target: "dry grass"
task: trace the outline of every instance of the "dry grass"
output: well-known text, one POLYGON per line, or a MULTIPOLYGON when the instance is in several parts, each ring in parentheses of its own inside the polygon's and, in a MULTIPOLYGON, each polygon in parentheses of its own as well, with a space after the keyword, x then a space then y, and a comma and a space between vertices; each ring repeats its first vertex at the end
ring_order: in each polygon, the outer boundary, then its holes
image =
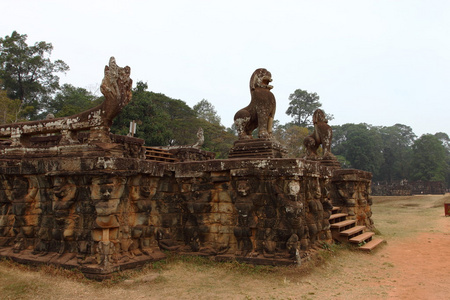
POLYGON ((5 299, 75 299, 79 298, 100 299, 290 299, 358 299, 362 298, 385 299, 394 287, 397 273, 396 264, 389 257, 389 244, 421 232, 437 232, 441 229, 436 219, 444 215, 443 203, 450 198, 448 194, 444 196, 374 197, 373 209, 375 225, 384 238, 388 240, 388 245, 372 254, 361 253, 345 247, 333 245, 327 250, 323 250, 316 261, 311 261, 301 267, 272 267, 252 266, 236 263, 217 263, 204 258, 171 256, 165 261, 151 264, 140 270, 128 271, 116 275, 113 279, 102 282, 88 281, 80 273, 47 266, 31 267, 20 265, 7 261, 0 261, 0 298, 5 299))

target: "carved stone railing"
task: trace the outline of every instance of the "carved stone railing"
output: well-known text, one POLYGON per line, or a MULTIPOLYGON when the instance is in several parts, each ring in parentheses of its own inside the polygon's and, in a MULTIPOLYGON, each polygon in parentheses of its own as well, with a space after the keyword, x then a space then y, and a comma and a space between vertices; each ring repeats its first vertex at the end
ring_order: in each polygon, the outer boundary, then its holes
POLYGON ((77 137, 78 131, 89 131, 88 143, 110 143, 109 131, 114 117, 118 115, 122 108, 130 102, 132 95, 131 91, 132 81, 130 78, 130 67, 119 68, 116 63, 114 57, 110 57, 109 66, 105 66, 104 77, 101 86, 101 92, 105 97, 105 101, 96 107, 78 114, 67 117, 0 125, 0 138, 9 137, 11 141, 9 147, 29 147, 31 137, 40 135, 53 134, 59 134, 63 137, 59 140, 59 145, 79 144, 80 142, 77 137))

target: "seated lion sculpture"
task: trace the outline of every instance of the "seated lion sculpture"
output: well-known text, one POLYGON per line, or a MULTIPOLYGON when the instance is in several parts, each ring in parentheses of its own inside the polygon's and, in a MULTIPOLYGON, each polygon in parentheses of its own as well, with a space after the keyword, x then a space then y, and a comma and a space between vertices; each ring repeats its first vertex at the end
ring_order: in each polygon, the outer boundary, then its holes
POLYGON ((303 143, 305 147, 306 151, 306 156, 309 158, 313 158, 318 156, 317 151, 320 145, 322 145, 323 153, 323 158, 330 159, 334 159, 334 156, 331 152, 332 130, 328 123, 325 114, 321 109, 317 109, 313 115, 313 119, 314 129, 313 133, 305 138, 303 143))
POLYGON ((234 120, 238 133, 239 139, 252 139, 252 133, 257 127, 259 130, 258 138, 272 138, 272 129, 276 105, 276 101, 274 96, 270 90, 274 87, 268 84, 272 81, 270 72, 265 69, 262 68, 255 70, 250 79, 250 85, 251 101, 249 105, 235 113, 234 120))

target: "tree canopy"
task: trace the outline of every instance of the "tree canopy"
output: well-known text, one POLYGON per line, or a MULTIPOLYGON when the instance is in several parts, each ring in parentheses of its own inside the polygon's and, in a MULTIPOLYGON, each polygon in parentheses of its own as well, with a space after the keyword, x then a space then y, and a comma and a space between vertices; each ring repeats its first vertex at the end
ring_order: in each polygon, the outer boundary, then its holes
POLYGON ((104 97, 98 97, 90 92, 83 88, 75 87, 69 84, 64 84, 61 88, 55 95, 52 100, 51 98, 47 105, 46 110, 42 113, 40 119, 45 118, 45 115, 50 113, 57 117, 61 117, 73 115, 89 109, 101 103, 104 97))
POLYGON ((415 141, 412 147, 412 179, 416 180, 437 181, 445 181, 448 169, 447 163, 446 150, 444 146, 436 136, 429 134, 425 134, 415 141))
POLYGON ((380 167, 379 177, 378 179, 390 182, 394 180, 401 180, 407 178, 410 171, 410 164, 412 151, 411 147, 416 136, 413 132, 411 127, 401 124, 396 124, 389 127, 383 127, 377 128, 382 138, 382 144, 383 162, 380 167))
MULTIPOLYGON (((312 125, 312 118, 314 111, 322 106, 319 100, 319 97, 317 93, 309 93, 305 90, 297 89, 289 97, 290 102, 286 114, 293 118, 293 124, 302 127, 307 127, 312 125)), ((327 114, 327 119, 329 120, 333 119, 333 116, 327 114)))
POLYGON ((208 101, 205 99, 203 99, 195 105, 194 104, 193 109, 199 118, 203 119, 211 123, 218 125, 220 125, 221 121, 220 115, 219 117, 216 110, 214 106, 208 101))
POLYGON ((197 116, 196 112, 187 105, 184 101, 173 99, 162 94, 147 91, 149 85, 139 81, 133 91, 133 96, 132 100, 115 119, 111 130, 115 133, 125 135, 128 133, 130 121, 136 121, 138 126, 135 136, 144 139, 147 146, 193 145, 197 139, 196 135, 199 127, 203 127, 205 140, 203 147, 204 150, 215 152, 218 158, 226 158, 231 147, 236 137, 232 134, 226 131, 224 127, 215 123, 210 122, 197 116))
POLYGON ((35 119, 41 110, 44 109, 52 94, 59 89, 59 78, 55 73, 65 72, 69 70, 68 65, 61 60, 51 61, 50 57, 53 47, 51 43, 47 43, 42 41, 30 46, 26 43, 27 35, 22 35, 15 31, 11 35, 4 38, 0 38, 0 70, 1 88, 7 91, 7 94, 10 99, 19 99, 21 103, 20 109, 22 115, 28 119, 35 119))
POLYGON ((382 140, 378 131, 367 124, 344 124, 341 128, 333 127, 334 131, 334 151, 332 147, 332 152, 337 155, 341 155, 349 161, 352 167, 377 174, 383 161, 382 148, 382 140))
POLYGON ((16 122, 21 121, 20 116, 19 118, 20 108, 20 100, 18 99, 10 99, 7 95, 6 91, 2 90, 0 90, 0 124, 3 124, 16 122))

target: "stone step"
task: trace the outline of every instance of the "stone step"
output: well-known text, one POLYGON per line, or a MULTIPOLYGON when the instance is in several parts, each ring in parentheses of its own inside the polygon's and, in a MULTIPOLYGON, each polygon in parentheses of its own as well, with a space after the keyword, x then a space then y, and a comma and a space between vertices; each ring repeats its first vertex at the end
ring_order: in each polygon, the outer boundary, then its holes
POLYGON ((336 214, 339 213, 340 207, 333 206, 332 209, 332 214, 336 214))
POLYGON ((349 214, 342 213, 338 213, 336 214, 332 214, 329 219, 330 224, 342 221, 344 221, 348 215, 349 214))
POLYGON ((364 226, 356 226, 351 228, 340 232, 340 235, 347 236, 345 237, 350 237, 350 238, 358 234, 358 233, 362 233, 363 231, 366 227, 364 226))
POLYGON ((348 229, 355 226, 356 220, 346 220, 344 221, 339 222, 335 223, 329 225, 331 225, 331 229, 336 229, 340 231, 348 229))
POLYGON ((356 244, 359 244, 363 242, 369 242, 371 239, 374 234, 375 236, 375 233, 373 232, 366 232, 349 239, 349 242, 356 244))
POLYGON ((363 251, 367 251, 369 252, 371 251, 379 245, 384 242, 386 242, 382 239, 376 238, 377 239, 373 239, 367 243, 362 246, 361 245, 358 249, 363 251))

